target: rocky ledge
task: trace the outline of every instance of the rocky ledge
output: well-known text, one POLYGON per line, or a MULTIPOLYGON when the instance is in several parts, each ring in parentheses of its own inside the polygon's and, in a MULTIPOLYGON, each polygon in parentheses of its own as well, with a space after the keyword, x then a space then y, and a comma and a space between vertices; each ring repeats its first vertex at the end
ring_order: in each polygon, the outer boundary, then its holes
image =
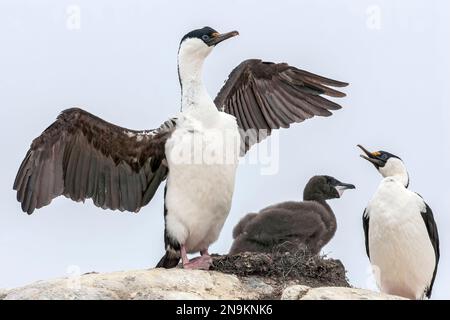
POLYGON ((367 290, 351 288, 345 277, 345 269, 339 260, 307 257, 303 254, 284 254, 272 255, 247 253, 233 256, 214 256, 211 271, 187 270, 181 268, 140 270, 108 273, 90 273, 74 278, 63 278, 38 282, 22 287, 9 290, 0 290, 0 299, 114 299, 127 300, 150 299, 231 299, 236 300, 251 299, 315 300, 368 299, 403 299, 398 297, 381 294, 367 290))

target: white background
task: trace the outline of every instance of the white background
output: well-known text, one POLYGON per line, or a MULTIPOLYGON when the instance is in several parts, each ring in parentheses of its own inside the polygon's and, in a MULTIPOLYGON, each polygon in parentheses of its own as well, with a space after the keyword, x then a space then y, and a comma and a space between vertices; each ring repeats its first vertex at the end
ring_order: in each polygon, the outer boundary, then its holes
POLYGON ((180 38, 190 30, 208 25, 222 32, 238 29, 241 35, 218 46, 206 63, 204 77, 211 95, 215 94, 231 70, 244 59, 257 58, 290 64, 322 75, 349 82, 348 97, 340 102, 346 107, 329 118, 316 118, 280 132, 279 169, 276 175, 262 175, 260 165, 242 165, 239 169, 232 209, 219 240, 211 247, 211 252, 226 253, 231 243, 231 229, 243 215, 279 201, 301 199, 303 185, 313 174, 328 174, 357 186, 357 190, 347 192, 342 199, 331 201, 338 220, 338 232, 323 252, 344 262, 351 284, 360 287, 372 287, 364 246, 361 215, 381 179, 374 168, 360 158, 355 145, 361 143, 372 149, 384 149, 402 157, 409 170, 412 190, 419 192, 433 209, 441 237, 441 259, 433 298, 450 298, 450 261, 448 232, 450 222, 449 149, 449 61, 450 5, 448 1, 358 1, 354 0, 326 1, 98 1, 0 0, 0 105, 1 109, 0 142, 0 288, 20 286, 36 280, 66 275, 70 272, 111 271, 153 267, 163 253, 163 210, 162 187, 150 204, 138 214, 109 212, 96 208, 88 201, 83 205, 61 198, 30 216, 22 213, 12 190, 14 177, 31 141, 51 123, 62 109, 78 105, 107 120, 125 127, 141 129, 155 127, 178 112, 180 102, 176 63, 176 55, 180 38), (71 18, 78 7, 81 11, 79 24, 71 18))

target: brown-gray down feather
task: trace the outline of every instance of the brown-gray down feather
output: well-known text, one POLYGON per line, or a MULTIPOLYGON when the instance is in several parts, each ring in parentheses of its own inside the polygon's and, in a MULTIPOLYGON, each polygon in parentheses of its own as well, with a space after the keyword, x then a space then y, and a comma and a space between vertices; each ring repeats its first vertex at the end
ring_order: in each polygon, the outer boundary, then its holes
POLYGON ((245 251, 271 253, 276 250, 291 251, 301 249, 305 249, 309 251, 313 254, 318 254, 322 248, 329 242, 334 235, 336 230, 336 220, 331 208, 324 202, 308 201, 298 202, 290 201, 271 206, 261 210, 259 214, 250 214, 241 219, 233 232, 235 239, 230 250, 230 254, 234 254, 245 251))

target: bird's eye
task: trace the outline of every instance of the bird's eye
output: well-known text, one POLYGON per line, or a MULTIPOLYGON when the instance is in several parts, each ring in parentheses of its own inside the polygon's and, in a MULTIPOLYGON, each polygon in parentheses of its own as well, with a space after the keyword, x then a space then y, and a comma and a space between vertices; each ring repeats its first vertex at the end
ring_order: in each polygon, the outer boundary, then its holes
POLYGON ((388 158, 387 154, 382 154, 381 157, 382 160, 386 160, 388 158))
POLYGON ((202 40, 207 41, 211 38, 207 35, 203 35, 202 38, 202 40))

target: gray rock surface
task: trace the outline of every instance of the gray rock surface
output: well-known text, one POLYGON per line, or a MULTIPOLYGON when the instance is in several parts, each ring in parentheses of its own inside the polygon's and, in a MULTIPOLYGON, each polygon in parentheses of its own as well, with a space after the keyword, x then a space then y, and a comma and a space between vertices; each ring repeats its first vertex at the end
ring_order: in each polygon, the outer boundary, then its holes
POLYGON ((252 287, 256 290, 251 290, 235 276, 209 271, 174 269, 154 269, 145 270, 83 275, 77 278, 64 278, 47 281, 40 281, 27 286, 10 290, 4 295, 3 299, 114 299, 222 299, 257 299, 261 291, 267 292, 267 288, 258 291, 256 283, 252 287))
POLYGON ((8 291, 4 289, 0 289, 0 300, 4 299, 7 295, 8 291))
POLYGON ((311 288, 299 285, 298 285, 288 287, 283 291, 281 299, 286 300, 404 300, 404 298, 380 293, 368 290, 355 288, 333 287, 327 287, 311 288))
POLYGON ((74 299, 87 300, 98 299, 127 300, 150 299, 261 299, 266 298, 296 300, 302 300, 371 299, 401 299, 401 298, 385 295, 366 290, 350 288, 328 287, 311 288, 303 285, 292 285, 291 281, 281 286, 285 290, 280 290, 280 284, 272 280, 253 276, 241 277, 214 271, 186 270, 176 268, 174 269, 157 269, 117 272, 101 274, 96 273, 83 275, 78 277, 63 278, 46 281, 41 281, 22 287, 9 290, 0 290, 0 299, 14 300, 31 299, 49 300, 56 299, 74 299))

